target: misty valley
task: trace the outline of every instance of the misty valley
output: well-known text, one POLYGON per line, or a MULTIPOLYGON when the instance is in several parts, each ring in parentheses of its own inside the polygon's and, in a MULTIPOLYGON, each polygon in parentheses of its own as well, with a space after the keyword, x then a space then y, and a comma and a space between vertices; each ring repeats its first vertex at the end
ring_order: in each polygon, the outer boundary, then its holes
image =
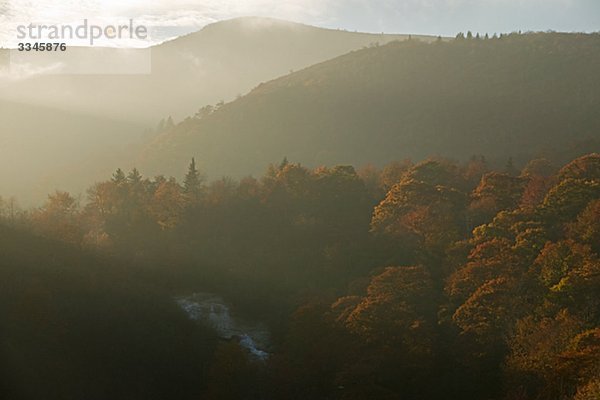
MULTIPOLYGON (((273 19, 252 17, 222 21, 152 47, 152 73, 143 75, 8 74, 5 48, 0 51, 0 398, 10 400, 200 399, 213 400, 393 400, 397 399, 598 400, 600 394, 600 33, 527 32, 497 35, 459 34, 455 37, 371 34, 320 28, 273 19)), ((73 61, 100 55, 114 60, 115 48, 74 48, 73 61)))

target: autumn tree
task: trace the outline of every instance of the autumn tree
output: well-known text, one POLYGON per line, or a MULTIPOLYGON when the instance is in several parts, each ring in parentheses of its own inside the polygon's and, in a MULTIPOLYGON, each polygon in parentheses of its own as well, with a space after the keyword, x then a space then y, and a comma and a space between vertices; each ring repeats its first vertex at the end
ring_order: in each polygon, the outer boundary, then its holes
POLYGON ((593 249, 596 254, 600 254, 600 199, 591 201, 588 205, 568 227, 569 237, 580 242, 589 245, 593 249))
POLYGON ((470 224, 473 227, 489 221, 499 212, 505 210, 512 210, 518 206, 522 196, 525 183, 522 178, 516 177, 502 173, 492 172, 483 176, 480 183, 471 195, 471 202, 469 206, 470 224))
POLYGON ((433 280, 425 267, 420 266, 389 267, 372 278, 365 295, 360 298, 350 298, 340 299, 335 305, 339 312, 337 320, 365 344, 357 345, 357 350, 364 347, 357 355, 359 359, 352 364, 345 365, 340 374, 339 381, 348 393, 349 398, 360 398, 370 392, 369 398, 384 399, 394 393, 402 392, 407 395, 423 394, 430 391, 420 386, 430 378, 436 355, 436 310, 433 280))
POLYGON ((178 226, 184 213, 186 203, 186 199, 179 184, 173 178, 166 180, 162 180, 158 185, 152 196, 150 207, 150 212, 160 227, 164 230, 172 229, 178 226))
POLYGON ((399 242, 408 243, 415 243, 415 249, 418 243, 433 252, 440 251, 453 242, 459 239, 464 235, 466 227, 465 210, 466 196, 455 189, 443 186, 435 186, 425 182, 412 179, 405 179, 390 190, 383 201, 375 207, 371 223, 371 231, 378 234, 394 238, 399 242))
POLYGON ((33 213, 32 220, 35 230, 44 235, 50 237, 58 238, 63 241, 71 243, 80 243, 81 240, 82 228, 80 224, 79 204, 76 198, 65 192, 57 191, 50 195, 44 205, 33 213))

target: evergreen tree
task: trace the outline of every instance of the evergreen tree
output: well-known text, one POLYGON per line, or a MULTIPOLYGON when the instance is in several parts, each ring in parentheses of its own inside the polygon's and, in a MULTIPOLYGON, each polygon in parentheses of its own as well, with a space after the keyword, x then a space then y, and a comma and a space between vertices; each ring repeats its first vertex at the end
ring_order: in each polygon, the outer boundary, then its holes
POLYGON ((165 125, 165 129, 168 130, 172 129, 175 125, 172 117, 170 115, 167 120, 165 125))
POLYGON ((127 179, 129 183, 134 184, 140 183, 142 180, 142 176, 137 168, 133 168, 133 170, 128 174, 127 179))
POLYGON ((511 176, 515 176, 519 173, 514 165, 514 163, 512 157, 509 157, 505 167, 505 173, 511 176))
POLYGON ((281 171, 282 170, 289 164, 289 162, 287 158, 288 157, 284 157, 284 158, 280 164, 278 169, 281 171))
POLYGON ((126 178, 124 173, 119 167, 112 176, 112 179, 111 179, 113 183, 118 184, 124 183, 126 180, 126 178))
POLYGON ((165 127, 165 118, 161 119, 157 125, 156 130, 157 133, 164 131, 165 127))
POLYGON ((186 195, 190 196, 195 199, 197 199, 201 193, 202 189, 202 179, 196 167, 195 158, 192 158, 188 168, 188 171, 185 177, 184 182, 184 191, 186 195))

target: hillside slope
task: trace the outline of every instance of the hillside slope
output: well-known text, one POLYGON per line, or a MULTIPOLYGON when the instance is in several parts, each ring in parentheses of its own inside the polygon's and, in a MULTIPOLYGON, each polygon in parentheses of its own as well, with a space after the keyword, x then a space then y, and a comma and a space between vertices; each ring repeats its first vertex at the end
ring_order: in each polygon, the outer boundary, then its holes
MULTIPOLYGON (((203 106, 234 98, 248 91, 259 83, 372 44, 404 39, 408 36, 368 34, 324 29, 289 22, 264 18, 239 18, 209 25, 197 32, 153 47, 148 50, 70 47, 65 54, 35 54, 38 65, 25 68, 11 68, 8 49, 0 51, 0 196, 16 196, 23 205, 38 204, 46 198, 47 193, 58 189, 81 193, 96 180, 109 174, 117 167, 131 168, 134 162, 129 155, 139 151, 127 145, 143 146, 139 139, 145 127, 155 127, 158 121, 171 115, 177 120, 194 113, 203 106), (149 51, 152 62, 151 74, 128 75, 121 73, 128 66, 120 61, 142 57, 149 51), (38 74, 34 72, 49 66, 61 65, 69 71, 79 71, 82 66, 90 67, 104 74, 38 74)), ((134 69, 142 67, 136 63, 134 69)))
POLYGON ((263 171, 267 163, 277 161, 284 157, 310 165, 346 163, 357 165, 368 163, 378 164, 406 157, 417 159, 433 154, 461 158, 477 154, 504 161, 509 157, 524 158, 546 152, 578 153, 568 148, 579 145, 588 151, 596 151, 600 134, 600 75, 600 35, 542 33, 521 35, 514 34, 496 39, 467 39, 427 44, 415 40, 360 50, 259 86, 248 95, 222 107, 205 118, 189 118, 147 147, 137 162, 146 173, 180 174, 193 155, 210 176, 227 175, 238 176, 263 171))
POLYGON ((122 163, 127 146, 138 142, 144 128, 134 123, 89 115, 84 113, 70 112, 44 107, 0 101, 0 196, 16 196, 23 205, 28 205, 45 200, 47 194, 57 189, 73 191, 74 195, 81 192, 93 181, 105 176, 122 163))
MULTIPOLYGON (((123 59, 123 50, 106 48, 70 48, 55 61, 72 66, 90 65, 90 59, 107 66, 102 70, 113 74, 95 75, 34 75, 24 79, 8 80, 0 94, 0 98, 13 101, 32 103, 140 122, 155 124, 161 118, 170 115, 177 119, 190 115, 206 104, 214 104, 222 100, 228 101, 247 92, 259 83, 343 54, 372 44, 404 39, 408 36, 369 34, 325 29, 270 18, 247 17, 213 23, 196 32, 150 48, 151 73, 129 75, 117 72, 122 69, 110 61, 123 59)), ((126 50, 136 54, 147 50, 126 50)), ((132 55, 127 60, 138 60, 138 56, 132 55)), ((143 68, 136 64, 133 69, 143 68)))

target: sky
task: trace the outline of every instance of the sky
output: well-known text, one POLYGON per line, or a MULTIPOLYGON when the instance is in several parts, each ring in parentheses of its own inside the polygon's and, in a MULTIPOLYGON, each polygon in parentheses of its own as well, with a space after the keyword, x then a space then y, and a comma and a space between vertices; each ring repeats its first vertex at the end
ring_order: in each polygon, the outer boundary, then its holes
POLYGON ((14 46, 16 41, 16 26, 20 24, 58 24, 78 26, 85 18, 102 26, 125 23, 131 18, 139 25, 149 26, 150 36, 142 41, 128 38, 115 46, 142 46, 159 42, 201 29, 204 25, 221 20, 244 16, 259 16, 279 18, 329 28, 368 32, 405 33, 453 36, 458 32, 499 33, 517 31, 540 31, 553 30, 560 31, 595 32, 600 31, 600 0, 289 0, 62 0, 0 0, 0 47, 14 46))

